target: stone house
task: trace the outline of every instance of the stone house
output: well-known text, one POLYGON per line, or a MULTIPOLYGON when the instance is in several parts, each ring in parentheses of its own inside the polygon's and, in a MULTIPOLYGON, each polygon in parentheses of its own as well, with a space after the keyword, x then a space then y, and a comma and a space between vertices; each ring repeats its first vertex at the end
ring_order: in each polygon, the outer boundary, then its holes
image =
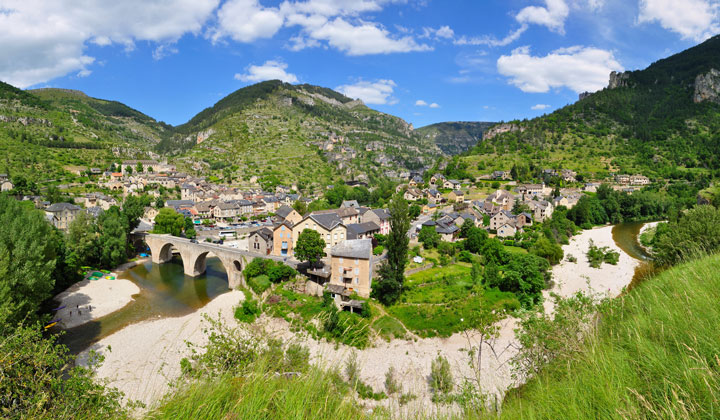
POLYGON ((287 220, 273 227, 273 243, 272 254, 278 256, 293 256, 293 244, 294 246, 292 225, 287 220))
POLYGON ((454 190, 450 192, 449 197, 449 201, 457 203, 463 203, 465 195, 464 195, 463 191, 459 190, 454 190))
POLYGON ((369 297, 372 285, 372 241, 369 239, 358 239, 356 240, 344 240, 333 246, 330 251, 331 261, 331 276, 329 284, 342 287, 348 291, 357 293, 360 297, 369 297))
POLYGON ((347 235, 349 240, 358 239, 372 239, 375 234, 380 233, 380 227, 373 222, 367 222, 365 223, 351 224, 347 225, 347 235))
POLYGON ((445 176, 439 173, 432 175, 430 179, 430 184, 436 186, 443 186, 443 185, 446 180, 445 176))
POLYGON ((526 202, 532 211, 533 217, 535 221, 542 222, 551 217, 554 210, 552 204, 544 200, 531 200, 526 202))
POLYGON ((415 188, 409 188, 404 194, 404 196, 405 200, 414 202, 415 201, 421 200, 423 197, 423 192, 415 188))
POLYGON ((459 189, 461 185, 461 182, 457 180, 446 180, 442 183, 443 188, 456 190, 454 189, 459 189))
POLYGON ((213 215, 215 219, 222 218, 232 218, 236 217, 240 215, 240 206, 235 202, 220 202, 213 210, 213 215))
POLYGON ((327 250, 341 242, 347 239, 347 229, 341 218, 334 212, 328 213, 312 213, 307 216, 301 221, 292 227, 292 232, 293 246, 295 246, 301 232, 306 229, 314 230, 320 234, 321 238, 325 241, 327 250))
POLYGON ((288 221, 292 226, 302 220, 302 215, 294 209, 286 205, 283 205, 275 212, 277 217, 282 221, 288 221))
POLYGON ((514 221, 515 218, 516 217, 506 210, 502 210, 490 218, 490 224, 489 226, 491 230, 498 230, 502 226, 506 224, 514 221))
POLYGON ((47 207, 45 211, 47 219, 57 228, 61 230, 67 230, 69 226, 74 220, 78 212, 82 210, 81 207, 67 203, 56 203, 47 207))
POLYGON ((503 238, 507 238, 514 237, 516 233, 518 230, 514 225, 509 223, 505 223, 497 229, 497 237, 503 238))
POLYGON ((248 250, 251 252, 265 255, 269 255, 273 251, 273 246, 274 232, 268 228, 262 228, 251 233, 248 237, 248 250))
POLYGON ((386 235, 390 233, 390 215, 388 209, 373 209, 364 213, 361 221, 362 223, 373 222, 380 227, 380 234, 386 235))

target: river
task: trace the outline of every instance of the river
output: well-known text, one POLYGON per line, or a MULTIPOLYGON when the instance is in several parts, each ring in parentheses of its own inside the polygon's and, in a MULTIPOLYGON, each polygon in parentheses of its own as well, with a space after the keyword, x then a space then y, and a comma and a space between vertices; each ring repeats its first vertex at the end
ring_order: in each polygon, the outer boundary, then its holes
POLYGON ((184 274, 182 262, 176 255, 170 262, 163 264, 154 264, 148 261, 119 274, 119 278, 131 280, 139 287, 140 293, 133 295, 133 300, 123 308, 98 319, 70 329, 61 337, 60 342, 68 346, 72 353, 77 354, 95 342, 131 324, 150 319, 165 317, 176 317, 189 314, 204 306, 214 298, 228 291, 228 279, 222 263, 216 258, 207 258, 207 273, 195 278, 188 277, 184 274))
POLYGON ((634 258, 641 261, 647 261, 652 258, 640 244, 638 240, 638 236, 640 231, 647 222, 626 222, 615 225, 612 230, 613 239, 617 246, 629 255, 634 258))

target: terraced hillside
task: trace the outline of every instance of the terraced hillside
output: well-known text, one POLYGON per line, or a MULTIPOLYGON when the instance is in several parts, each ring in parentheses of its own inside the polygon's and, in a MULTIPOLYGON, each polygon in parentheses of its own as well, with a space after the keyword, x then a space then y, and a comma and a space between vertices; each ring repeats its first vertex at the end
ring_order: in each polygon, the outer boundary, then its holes
POLYGON ((299 187, 322 186, 333 183, 341 178, 347 180, 358 179, 367 180, 377 177, 432 165, 442 153, 431 140, 425 139, 415 133, 411 125, 399 118, 370 109, 360 101, 353 100, 329 89, 308 85, 291 85, 276 81, 268 81, 240 89, 199 114, 187 123, 177 127, 175 136, 159 144, 159 150, 174 156, 178 164, 201 173, 222 178, 230 178, 243 184, 256 179, 264 186, 297 182, 299 187))
POLYGON ((120 103, 92 98, 79 91, 55 89, 42 89, 31 91, 23 91, 0 81, 0 154, 4 159, 0 163, 0 171, 15 176, 19 175, 36 180, 62 177, 71 172, 81 172, 91 167, 105 168, 111 161, 134 156, 145 156, 171 128, 158 123, 154 119, 120 103))

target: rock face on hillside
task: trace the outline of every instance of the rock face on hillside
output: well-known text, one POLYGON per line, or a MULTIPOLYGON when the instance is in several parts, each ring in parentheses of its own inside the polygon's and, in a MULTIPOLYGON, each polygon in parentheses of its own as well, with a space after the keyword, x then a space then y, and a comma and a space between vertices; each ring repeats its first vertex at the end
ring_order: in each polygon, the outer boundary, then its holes
POLYGON ((487 131, 483 134, 483 140, 488 140, 493 138, 501 134, 509 132, 522 131, 526 129, 516 124, 505 123, 503 124, 497 125, 493 127, 487 131))
POLYGON ((720 70, 712 69, 707 73, 699 75, 695 79, 693 101, 697 103, 708 101, 720 103, 720 70))
POLYGON ((609 84, 607 88, 612 89, 620 87, 627 87, 628 85, 630 74, 629 72, 621 72, 611 71, 609 78, 609 84))

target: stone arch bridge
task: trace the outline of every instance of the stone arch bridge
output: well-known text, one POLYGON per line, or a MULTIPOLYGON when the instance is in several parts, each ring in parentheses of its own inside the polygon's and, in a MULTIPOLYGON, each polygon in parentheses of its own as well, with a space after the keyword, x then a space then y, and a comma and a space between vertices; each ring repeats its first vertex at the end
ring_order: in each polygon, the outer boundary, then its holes
POLYGON ((242 272, 248 263, 256 257, 275 260, 297 268, 297 262, 287 261, 282 257, 258 254, 210 243, 200 242, 194 242, 189 239, 163 234, 145 234, 142 238, 150 249, 153 263, 160 264, 170 261, 173 255, 173 249, 177 250, 182 258, 185 274, 191 277, 201 276, 206 270, 206 257, 211 253, 221 261, 227 273, 229 288, 235 288, 241 285, 246 285, 242 272))

